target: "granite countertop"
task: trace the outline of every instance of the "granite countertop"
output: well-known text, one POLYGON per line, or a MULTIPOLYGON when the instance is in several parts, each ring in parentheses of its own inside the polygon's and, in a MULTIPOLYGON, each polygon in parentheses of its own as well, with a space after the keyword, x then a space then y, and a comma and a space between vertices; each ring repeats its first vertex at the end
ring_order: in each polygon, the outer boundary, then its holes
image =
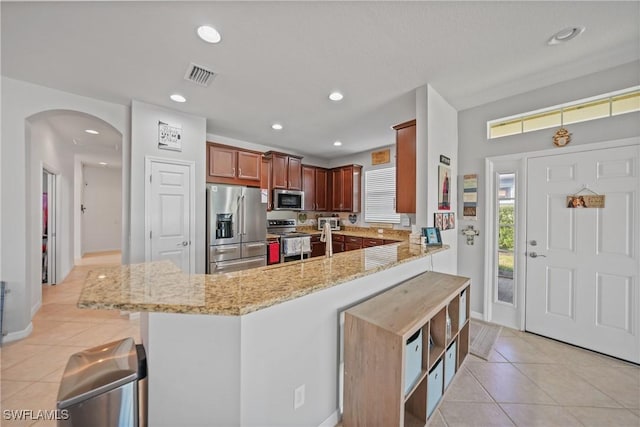
MULTIPOLYGON (((383 230, 383 233, 378 233, 377 229, 366 228, 362 227, 344 227, 339 230, 332 231, 333 234, 338 234, 348 236, 389 240, 402 241, 408 240, 409 231, 405 230, 399 230, 387 229, 383 230)), ((306 226, 298 226, 296 231, 304 232, 313 235, 322 233, 317 228, 306 226)))
POLYGON ((210 275, 202 274, 187 275, 183 273, 170 261, 154 262, 96 269, 88 272, 78 303, 78 307, 85 308, 177 313, 229 315, 243 315, 381 271, 402 263, 425 257, 449 248, 426 248, 419 245, 412 245, 405 242, 339 253, 330 258, 319 257, 301 261, 279 264, 230 273, 210 275))

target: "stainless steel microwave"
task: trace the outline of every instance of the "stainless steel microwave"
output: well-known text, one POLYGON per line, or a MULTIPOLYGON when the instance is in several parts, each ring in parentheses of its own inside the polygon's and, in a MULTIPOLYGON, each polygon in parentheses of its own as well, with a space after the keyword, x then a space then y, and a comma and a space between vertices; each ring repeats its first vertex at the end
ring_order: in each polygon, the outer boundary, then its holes
POLYGON ((291 190, 275 189, 273 191, 273 204, 275 210, 292 210, 296 211, 303 210, 304 206, 304 191, 291 190))

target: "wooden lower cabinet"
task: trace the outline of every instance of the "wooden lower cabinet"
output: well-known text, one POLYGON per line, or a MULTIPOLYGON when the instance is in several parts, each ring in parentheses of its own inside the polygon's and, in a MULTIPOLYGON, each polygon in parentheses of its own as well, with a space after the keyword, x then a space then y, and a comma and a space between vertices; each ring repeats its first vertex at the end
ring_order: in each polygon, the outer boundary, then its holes
POLYGON ((333 234, 332 237, 332 249, 333 253, 338 253, 343 252, 345 251, 344 240, 344 235, 337 234, 333 234))
POLYGON ((320 236, 318 235, 312 235, 311 238, 311 257, 325 256, 326 243, 320 241, 320 236))
POLYGON ((344 330, 344 404, 343 425, 352 427, 363 426, 424 426, 441 399, 445 390, 469 353, 469 318, 470 282, 468 278, 433 272, 425 272, 346 311, 344 330))
POLYGON ((386 243, 383 239, 371 238, 363 238, 362 241, 362 246, 366 248, 367 247, 371 247, 383 245, 386 243))

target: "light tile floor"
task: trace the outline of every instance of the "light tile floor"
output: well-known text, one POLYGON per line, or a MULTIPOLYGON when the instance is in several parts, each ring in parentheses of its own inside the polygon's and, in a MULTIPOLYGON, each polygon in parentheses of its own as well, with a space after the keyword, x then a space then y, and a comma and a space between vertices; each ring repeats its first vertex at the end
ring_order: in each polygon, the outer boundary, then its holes
MULTIPOLYGON (((429 426, 555 426, 640 427, 640 367, 534 335, 504 328, 488 361, 470 355, 446 392, 443 401, 430 419, 429 426)), ((103 343, 131 336, 139 343, 139 320, 132 320, 116 311, 82 310, 75 306, 86 272, 97 265, 119 264, 119 253, 105 256, 85 258, 80 266, 76 267, 64 282, 52 287, 44 287, 42 307, 34 318, 34 330, 31 336, 18 342, 4 345, 1 350, 1 372, 0 405, 3 409, 54 409, 59 382, 68 358, 73 353, 103 343)), ((54 421, 19 422, 0 419, 1 426, 17 426, 54 427, 54 421)))
POLYGON ((110 253, 99 256, 86 256, 78 267, 77 265, 63 282, 54 286, 43 286, 43 303, 33 320, 33 331, 30 336, 20 341, 6 344, 0 349, 1 370, 0 405, 3 411, 0 420, 2 426, 23 426, 52 427, 56 425, 55 421, 10 421, 5 418, 5 410, 51 410, 55 409, 59 383, 70 354, 104 343, 131 336, 139 343, 139 320, 129 320, 129 316, 116 311, 78 309, 76 305, 86 272, 99 265, 120 264, 120 253, 110 253))

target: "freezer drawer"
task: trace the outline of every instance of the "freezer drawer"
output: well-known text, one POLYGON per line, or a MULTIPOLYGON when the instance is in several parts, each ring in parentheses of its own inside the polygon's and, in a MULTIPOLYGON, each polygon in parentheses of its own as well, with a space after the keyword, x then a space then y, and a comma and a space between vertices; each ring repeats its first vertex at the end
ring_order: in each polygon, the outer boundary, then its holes
POLYGON ((242 257, 245 258, 253 257, 266 256, 267 249, 266 251, 267 246, 265 241, 260 241, 256 242, 250 242, 242 244, 242 257))
POLYGON ((238 259, 242 257, 240 244, 228 244, 230 245, 225 245, 209 246, 209 256, 208 261, 211 263, 219 261, 224 261, 238 259))
POLYGON ((263 257, 259 257, 244 259, 240 259, 229 261, 223 261, 211 262, 209 265, 209 274, 226 273, 243 270, 247 269, 254 268, 266 265, 266 256, 261 256, 263 257))

